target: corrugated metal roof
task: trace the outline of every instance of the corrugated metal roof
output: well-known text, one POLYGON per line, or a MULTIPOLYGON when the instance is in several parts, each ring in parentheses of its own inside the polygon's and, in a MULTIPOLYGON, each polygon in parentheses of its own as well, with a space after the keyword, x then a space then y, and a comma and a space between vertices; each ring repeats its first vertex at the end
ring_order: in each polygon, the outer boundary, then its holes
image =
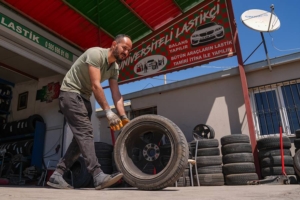
POLYGON ((60 37, 78 46, 83 50, 93 46, 109 47, 115 36, 121 33, 130 35, 134 43, 141 40, 145 37, 154 32, 160 27, 166 24, 188 10, 205 0, 187 0, 183 1, 179 0, 88 0, 90 1, 82 0, 2 0, 5 4, 48 29, 60 37))

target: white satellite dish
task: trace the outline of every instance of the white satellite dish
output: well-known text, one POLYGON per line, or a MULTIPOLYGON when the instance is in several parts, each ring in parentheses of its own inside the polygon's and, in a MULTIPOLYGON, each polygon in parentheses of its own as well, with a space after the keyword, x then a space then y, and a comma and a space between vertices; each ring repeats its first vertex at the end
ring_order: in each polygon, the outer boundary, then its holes
POLYGON ((280 22, 277 16, 267 11, 256 9, 252 9, 244 12, 241 16, 241 21, 248 27, 254 30, 262 32, 269 32, 277 30, 280 26, 280 22))

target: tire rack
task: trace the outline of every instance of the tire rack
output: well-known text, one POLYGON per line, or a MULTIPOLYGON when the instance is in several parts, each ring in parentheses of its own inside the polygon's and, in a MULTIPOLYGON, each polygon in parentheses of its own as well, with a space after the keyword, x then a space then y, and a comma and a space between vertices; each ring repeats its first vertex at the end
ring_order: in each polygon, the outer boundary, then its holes
POLYGON ((43 165, 43 161, 44 143, 46 127, 45 123, 44 123, 37 121, 36 123, 35 130, 33 133, 25 134, 21 134, 13 136, 6 137, 4 138, 0 138, 0 145, 7 142, 18 141, 32 138, 34 141, 33 145, 32 154, 33 155, 29 156, 29 159, 31 159, 31 166, 35 166, 38 169, 42 169, 43 165))

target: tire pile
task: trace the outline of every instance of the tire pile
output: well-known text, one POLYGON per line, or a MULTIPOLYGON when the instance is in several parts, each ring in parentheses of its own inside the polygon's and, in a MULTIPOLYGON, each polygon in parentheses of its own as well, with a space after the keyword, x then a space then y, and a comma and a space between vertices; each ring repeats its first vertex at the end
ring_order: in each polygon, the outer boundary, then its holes
POLYGON ((250 141, 248 136, 243 134, 234 134, 232 135, 228 135, 221 138, 221 145, 222 145, 221 149, 223 157, 222 156, 223 166, 223 172, 225 179, 226 185, 247 185, 248 181, 258 180, 258 176, 256 173, 252 151, 250 141))
POLYGON ((3 111, 8 112, 9 110, 12 93, 12 91, 10 87, 2 84, 0 84, 0 110, 3 111))
MULTIPOLYGON (((270 137, 259 139, 257 142, 258 153, 261 169, 261 173, 263 178, 274 175, 282 175, 281 153, 280 146, 280 137, 276 136, 272 136, 274 137, 270 137)), ((290 139, 286 136, 282 137, 283 144, 284 162, 285 170, 286 174, 290 177, 291 184, 295 181, 295 173, 293 160, 290 149, 291 147, 291 143, 290 139)))
POLYGON ((63 174, 65 175, 63 177, 66 182, 71 185, 75 188, 84 188, 89 186, 92 181, 93 183, 93 179, 90 173, 88 173, 83 157, 79 157, 73 164, 70 168, 70 170, 63 174))
POLYGON ((95 147, 96 157, 98 158, 98 162, 100 163, 102 171, 107 174, 112 174, 114 170, 113 165, 113 146, 109 144, 101 142, 95 142, 95 147))
POLYGON ((295 131, 295 134, 296 138, 294 139, 295 153, 300 149, 300 129, 299 129, 295 131))
POLYGON ((28 118, 16 121, 9 122, 1 125, 0 128, 0 138, 8 137, 13 136, 31 133, 34 133, 35 131, 35 126, 37 121, 42 122, 44 122, 43 118, 40 115, 36 114, 28 117, 28 118))
POLYGON ((194 169, 194 174, 193 179, 194 185, 198 185, 197 180, 198 177, 200 186, 219 186, 224 185, 224 178, 222 172, 222 159, 220 155, 219 145, 219 141, 216 139, 201 139, 203 140, 198 140, 198 147, 196 150, 196 146, 197 142, 195 141, 191 142, 190 144, 191 152, 194 157, 192 158, 196 160, 197 165, 197 169, 198 170, 194 169))

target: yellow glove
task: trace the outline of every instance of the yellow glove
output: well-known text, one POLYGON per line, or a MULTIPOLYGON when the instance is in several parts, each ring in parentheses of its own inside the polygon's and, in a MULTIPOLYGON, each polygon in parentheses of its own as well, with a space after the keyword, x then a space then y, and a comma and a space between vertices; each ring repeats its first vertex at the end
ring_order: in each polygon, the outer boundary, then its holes
POLYGON ((121 115, 123 116, 120 116, 122 123, 123 127, 124 126, 131 121, 126 117, 128 116, 125 115, 121 115))
POLYGON ((121 119, 113 112, 109 109, 110 110, 105 110, 107 119, 108 119, 109 124, 110 128, 114 131, 120 130, 123 127, 121 119))

